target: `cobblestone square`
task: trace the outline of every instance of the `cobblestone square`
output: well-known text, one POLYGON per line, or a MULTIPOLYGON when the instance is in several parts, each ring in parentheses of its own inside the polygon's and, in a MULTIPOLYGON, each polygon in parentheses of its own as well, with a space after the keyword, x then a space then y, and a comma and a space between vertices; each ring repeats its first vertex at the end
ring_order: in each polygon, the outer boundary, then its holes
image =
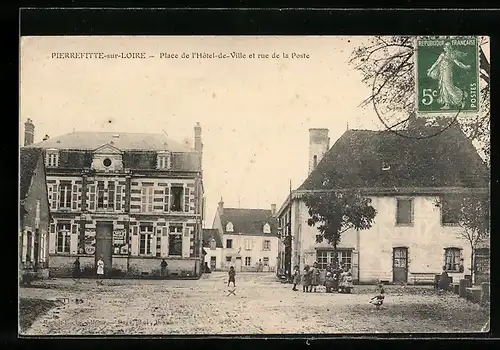
POLYGON ((375 292, 375 286, 355 286, 353 294, 303 293, 300 285, 297 292, 291 291, 292 285, 279 283, 272 273, 241 273, 236 276, 236 293, 230 295, 225 272, 203 275, 200 280, 105 280, 101 286, 91 279, 83 279, 78 282, 66 278, 33 283, 32 288, 20 288, 20 298, 61 299, 61 306, 54 308, 34 322, 24 335, 179 335, 202 334, 212 335, 225 334, 293 334, 316 333, 331 334, 354 333, 380 333, 479 332, 489 318, 489 310, 468 302, 454 294, 439 295, 431 287, 412 287, 388 286, 384 309, 377 310, 368 302, 375 292), (75 299, 82 299, 83 303, 77 303, 75 299))

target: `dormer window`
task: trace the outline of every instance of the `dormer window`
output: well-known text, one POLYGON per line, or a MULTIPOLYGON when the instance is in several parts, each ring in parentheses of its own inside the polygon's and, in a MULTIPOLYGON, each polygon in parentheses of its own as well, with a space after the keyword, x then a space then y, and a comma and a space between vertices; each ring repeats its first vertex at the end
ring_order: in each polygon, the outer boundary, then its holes
POLYGON ((268 234, 272 233, 271 232, 271 229, 269 224, 267 222, 263 227, 263 233, 268 234))
POLYGON ((233 224, 230 222, 228 222, 226 226, 226 232, 234 232, 233 224))
POLYGON ((170 169, 171 167, 171 161, 169 152, 159 152, 157 156, 157 169, 170 169))
POLYGON ((216 241, 213 237, 210 241, 210 248, 211 250, 215 250, 216 248, 216 241))
POLYGON ((46 166, 49 167, 57 167, 59 162, 59 154, 58 150, 47 150, 46 153, 46 166))

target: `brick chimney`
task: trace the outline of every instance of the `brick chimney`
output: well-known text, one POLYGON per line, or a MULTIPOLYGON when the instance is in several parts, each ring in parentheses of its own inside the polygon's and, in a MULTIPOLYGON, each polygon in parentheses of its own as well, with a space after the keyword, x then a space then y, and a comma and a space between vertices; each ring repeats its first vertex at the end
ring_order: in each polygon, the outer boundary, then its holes
POLYGON ((29 118, 28 118, 24 125, 25 125, 24 138, 24 146, 26 146, 30 145, 34 143, 34 139, 35 127, 31 119, 29 118))
POLYGON ((195 151, 198 153, 200 170, 202 170, 202 163, 203 145, 201 135, 202 130, 199 122, 198 121, 194 128, 195 142, 195 151))
POLYGON ((218 204, 218 210, 220 215, 223 215, 224 208, 224 204, 222 196, 218 204))
POLYGON ((201 134, 202 130, 199 122, 198 121, 194 128, 195 140, 195 150, 198 152, 202 152, 203 145, 202 143, 201 134))
POLYGON ((314 170, 329 149, 330 140, 328 136, 330 130, 322 128, 313 128, 309 130, 310 137, 309 148, 309 174, 314 170))
POLYGON ((271 204, 271 215, 274 216, 276 215, 276 204, 271 204))

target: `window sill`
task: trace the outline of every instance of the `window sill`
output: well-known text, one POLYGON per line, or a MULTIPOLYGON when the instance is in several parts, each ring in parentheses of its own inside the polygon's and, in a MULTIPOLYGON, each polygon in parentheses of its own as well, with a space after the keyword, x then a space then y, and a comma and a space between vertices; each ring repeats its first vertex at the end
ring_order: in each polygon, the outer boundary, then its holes
POLYGON ((398 227, 414 227, 414 223, 396 223, 395 226, 398 227))

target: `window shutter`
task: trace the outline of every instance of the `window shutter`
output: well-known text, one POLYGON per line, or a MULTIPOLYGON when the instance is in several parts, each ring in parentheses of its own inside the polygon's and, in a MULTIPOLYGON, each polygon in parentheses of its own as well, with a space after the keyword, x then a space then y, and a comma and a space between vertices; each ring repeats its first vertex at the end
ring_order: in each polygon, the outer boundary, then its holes
POLYGON ((351 265, 352 267, 351 271, 353 280, 359 280, 359 275, 358 256, 358 251, 354 250, 353 249, 351 256, 351 265))
POLYGON ((27 233, 28 232, 24 231, 22 233, 22 245, 21 256, 21 260, 23 263, 26 262, 27 248, 27 233))
MULTIPOLYGON (((131 255, 134 256, 138 256, 139 254, 139 237, 137 234, 133 234, 135 235, 131 236, 131 255)), ((134 228, 136 228, 135 226, 134 228)))
POLYGON ((40 240, 41 240, 40 255, 40 262, 44 263, 46 260, 46 242, 47 244, 46 237, 46 232, 42 232, 40 240))
POLYGON ((190 210, 190 189, 189 187, 185 187, 184 190, 184 210, 185 212, 189 212, 190 210))
POLYGON ((170 205, 170 187, 166 186, 165 188, 164 205, 164 211, 167 212, 169 211, 170 205))
MULTIPOLYGON (((73 254, 77 254, 78 252, 78 234, 76 233, 72 230, 71 236, 70 239, 70 253, 73 254)), ((76 225, 72 225, 72 228, 78 226, 76 225)))
POLYGON ((167 227, 163 227, 163 233, 161 239, 161 256, 163 257, 167 257, 168 255, 168 246, 169 242, 168 231, 168 225, 167 227))
POLYGON ((182 257, 189 257, 190 255, 190 228, 185 226, 184 229, 184 234, 182 238, 182 257))
POLYGON ((49 242, 49 254, 54 254, 56 250, 56 243, 57 239, 56 234, 56 225, 55 223, 51 223, 50 225, 49 242))

